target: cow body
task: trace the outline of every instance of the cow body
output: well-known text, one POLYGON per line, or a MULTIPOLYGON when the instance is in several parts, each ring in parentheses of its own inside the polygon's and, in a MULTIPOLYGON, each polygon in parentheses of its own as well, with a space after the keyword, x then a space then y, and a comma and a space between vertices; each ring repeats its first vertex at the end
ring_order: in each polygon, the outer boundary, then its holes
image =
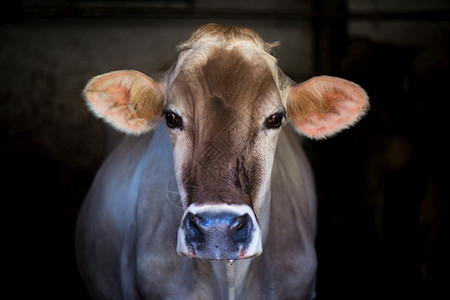
MULTIPOLYGON (((161 126, 153 132, 140 137, 127 137, 110 156, 100 170, 84 203, 78 222, 78 249, 81 273, 85 275, 84 281, 95 299, 228 299, 228 285, 226 271, 227 261, 195 260, 177 255, 175 249, 177 232, 183 212, 176 190, 173 156, 171 143, 165 128, 161 126)), ((310 299, 314 290, 316 259, 314 250, 315 212, 315 195, 310 168, 296 140, 287 132, 282 134, 279 138, 272 174, 271 193, 270 228, 265 239, 263 252, 260 256, 233 262, 237 276, 244 270, 246 279, 236 286, 236 299, 310 299)))
POLYGON ((274 45, 266 43, 254 32, 249 29, 208 24, 199 28, 187 42, 181 45, 179 59, 158 83, 138 71, 117 71, 95 77, 87 84, 84 95, 92 111, 120 130, 142 136, 126 138, 102 166, 80 211, 76 233, 77 259, 82 277, 92 296, 99 299, 313 299, 317 259, 314 246, 316 216, 316 203, 311 170, 298 142, 289 128, 284 127, 286 120, 291 121, 295 130, 309 137, 322 138, 333 134, 357 121, 367 108, 367 95, 358 85, 342 79, 327 76, 317 77, 297 85, 276 66, 276 59, 268 53, 274 45), (159 126, 161 115, 166 121, 166 128, 159 126))

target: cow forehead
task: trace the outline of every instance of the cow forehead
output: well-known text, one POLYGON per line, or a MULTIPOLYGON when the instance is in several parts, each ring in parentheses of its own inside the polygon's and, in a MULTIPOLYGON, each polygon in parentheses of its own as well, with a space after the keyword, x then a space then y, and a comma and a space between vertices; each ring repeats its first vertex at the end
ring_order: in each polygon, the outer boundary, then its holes
POLYGON ((172 76, 172 82, 170 86, 168 101, 169 105, 176 105, 186 116, 192 116, 201 112, 207 112, 206 116, 213 116, 217 114, 235 117, 245 114, 256 114, 260 109, 274 110, 281 105, 281 96, 278 88, 277 67, 273 57, 264 52, 250 50, 237 46, 229 49, 216 47, 210 47, 197 53, 191 53, 187 56, 180 55, 180 60, 172 76))

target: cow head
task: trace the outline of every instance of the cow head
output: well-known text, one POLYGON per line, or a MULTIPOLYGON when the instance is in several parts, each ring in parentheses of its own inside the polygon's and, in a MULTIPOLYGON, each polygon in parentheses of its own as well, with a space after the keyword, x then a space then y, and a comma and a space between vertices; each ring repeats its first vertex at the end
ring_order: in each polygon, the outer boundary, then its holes
POLYGON ((243 259, 260 254, 262 250, 260 221, 267 212, 270 190, 271 170, 278 136, 283 125, 289 120, 299 133, 317 139, 329 136, 351 125, 359 119, 369 106, 367 96, 362 88, 351 82, 334 77, 320 76, 296 85, 280 71, 273 56, 269 54, 272 44, 265 43, 255 32, 249 29, 208 24, 198 29, 188 41, 181 45, 179 59, 158 83, 138 71, 117 71, 94 77, 85 87, 84 96, 93 112, 120 130, 132 134, 141 134, 152 129, 160 118, 164 118, 173 146, 176 176, 184 212, 178 234, 177 253, 193 257, 211 259, 243 259))

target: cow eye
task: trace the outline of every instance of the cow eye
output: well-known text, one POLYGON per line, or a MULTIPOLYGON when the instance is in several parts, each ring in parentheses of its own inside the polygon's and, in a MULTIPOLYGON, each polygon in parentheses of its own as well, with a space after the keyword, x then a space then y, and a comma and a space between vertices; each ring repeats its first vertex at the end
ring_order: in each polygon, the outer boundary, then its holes
POLYGON ((267 118, 265 124, 266 128, 271 129, 279 128, 282 124, 282 121, 284 117, 284 114, 282 113, 275 113, 267 118))
POLYGON ((167 126, 172 129, 176 128, 180 128, 182 125, 182 119, 176 114, 172 112, 165 112, 164 114, 166 121, 167 126))

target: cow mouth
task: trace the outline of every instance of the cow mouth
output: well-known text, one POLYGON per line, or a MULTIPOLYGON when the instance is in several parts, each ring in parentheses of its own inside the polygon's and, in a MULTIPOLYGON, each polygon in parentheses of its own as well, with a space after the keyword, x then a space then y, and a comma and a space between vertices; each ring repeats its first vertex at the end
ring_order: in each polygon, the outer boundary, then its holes
POLYGON ((185 256, 191 258, 210 260, 219 261, 228 261, 231 263, 237 260, 243 260, 258 256, 263 252, 250 253, 249 255, 248 251, 242 250, 238 252, 220 251, 213 252, 201 250, 197 250, 193 248, 190 248, 186 251, 181 250, 178 246, 177 253, 181 256, 185 256))

